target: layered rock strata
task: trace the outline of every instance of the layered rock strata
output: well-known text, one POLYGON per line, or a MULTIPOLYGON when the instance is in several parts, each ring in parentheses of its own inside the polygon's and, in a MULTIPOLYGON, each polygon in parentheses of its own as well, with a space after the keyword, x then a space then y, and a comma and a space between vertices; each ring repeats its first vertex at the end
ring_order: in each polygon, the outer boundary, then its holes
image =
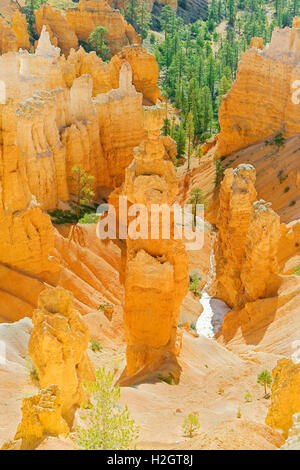
POLYGON ((66 422, 62 417, 62 398, 59 388, 55 385, 51 385, 45 389, 40 390, 38 394, 28 398, 23 398, 22 409, 22 420, 18 427, 14 440, 6 445, 3 449, 12 450, 34 450, 46 436, 66 436, 69 432, 69 428, 66 422))
POLYGON ((217 223, 218 233, 215 250, 216 262, 217 297, 222 299, 232 307, 240 306, 248 302, 271 295, 275 292, 278 285, 277 281, 278 267, 277 254, 280 237, 280 218, 269 206, 265 201, 256 201, 257 195, 255 188, 255 170, 253 166, 242 164, 234 170, 230 169, 225 171, 225 175, 220 188, 220 205, 217 223))
MULTIPOLYGON (((186 252, 182 241, 174 239, 173 215, 172 210, 170 216, 171 222, 170 239, 163 238, 161 220, 157 223, 158 235, 153 237, 150 226, 146 225, 146 235, 142 238, 134 239, 128 238, 125 283, 125 305, 124 318, 127 341, 127 376, 158 369, 165 362, 171 361, 176 362, 176 357, 180 349, 177 336, 177 326, 179 319, 179 311, 180 305, 187 291, 188 281, 188 261, 186 252)), ((155 204, 165 204, 169 206, 174 202, 177 191, 177 183, 173 163, 165 150, 163 139, 159 137, 165 113, 163 109, 156 107, 144 108, 144 125, 147 132, 147 137, 135 151, 133 163, 127 168, 123 193, 127 197, 130 204, 143 204, 150 214, 150 205, 155 204)), ((141 219, 145 224, 147 216, 140 213, 141 219)))
POLYGON ((266 419, 266 423, 273 428, 282 431, 286 439, 288 437, 289 431, 293 424, 293 415, 300 412, 300 364, 295 364, 291 359, 283 359, 278 362, 276 368, 272 371, 273 381, 271 395, 271 402, 266 419))
POLYGON ((44 389, 53 384, 57 385, 61 393, 61 414, 70 427, 72 424, 75 411, 88 397, 83 383, 94 380, 94 370, 86 351, 88 346, 89 338, 89 331, 78 312, 74 308, 74 296, 63 288, 58 287, 53 289, 47 289, 41 292, 38 302, 38 308, 34 311, 32 320, 34 327, 29 341, 28 350, 38 374, 40 387, 44 389))
POLYGON ((261 50, 260 43, 252 43, 253 47, 244 53, 238 67, 237 76, 232 88, 223 100, 219 111, 220 131, 218 150, 219 156, 226 155, 255 143, 272 137, 279 133, 288 138, 298 134, 300 130, 299 119, 299 83, 300 67, 298 63, 300 55, 300 30, 299 25, 295 19, 293 28, 275 29, 272 36, 271 43, 261 50))

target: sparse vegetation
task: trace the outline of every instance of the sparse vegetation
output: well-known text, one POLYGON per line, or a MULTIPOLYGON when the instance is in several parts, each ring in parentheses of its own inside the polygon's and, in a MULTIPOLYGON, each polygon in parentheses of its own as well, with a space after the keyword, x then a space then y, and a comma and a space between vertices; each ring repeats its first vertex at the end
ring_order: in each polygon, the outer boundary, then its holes
POLYGON ((190 280, 189 287, 189 291, 191 291, 195 296, 200 297, 201 295, 200 290, 199 292, 201 277, 198 273, 194 273, 189 276, 190 280))
POLYGON ((257 383, 258 383, 264 387, 265 397, 265 398, 269 398, 269 394, 267 392, 267 387, 270 387, 272 383, 272 377, 271 373, 267 370, 263 370, 257 377, 257 383))
POLYGON ((169 374, 167 376, 160 374, 158 376, 159 380, 160 380, 170 385, 175 385, 175 380, 173 375, 170 371, 169 374))
POLYGON ((130 416, 127 406, 124 408, 118 404, 120 397, 120 385, 114 386, 114 376, 112 372, 106 372, 103 367, 96 372, 96 381, 85 385, 87 390, 91 394, 90 403, 82 412, 80 417, 83 424, 77 426, 75 440, 78 447, 85 450, 129 450, 135 448, 135 443, 139 435, 139 430, 134 421, 130 416))
POLYGON ((197 432, 200 428, 200 425, 198 417, 193 413, 190 413, 185 419, 183 424, 182 426, 184 434, 184 435, 189 437, 190 438, 194 437, 197 432))
POLYGON ((249 403, 253 401, 253 398, 250 392, 247 392, 244 397, 245 402, 249 403))
POLYGON ((93 352, 101 351, 103 349, 99 342, 95 339, 91 341, 91 348, 93 352))
POLYGON ((218 394, 221 395, 225 394, 224 393, 224 389, 223 388, 219 388, 218 390, 218 394))
POLYGON ((221 161, 220 159, 215 161, 216 173, 215 181, 214 182, 216 187, 220 186, 220 185, 222 181, 224 176, 224 172, 225 170, 221 163, 221 161))
POLYGON ((33 381, 38 381, 39 379, 38 372, 35 366, 34 365, 32 360, 30 356, 28 354, 25 359, 26 359, 26 366, 33 381))
POLYGON ((300 276, 300 265, 299 265, 295 267, 293 274, 299 276, 300 276))
POLYGON ((267 140, 265 141, 265 145, 273 145, 277 147, 277 151, 278 150, 283 146, 285 145, 286 139, 284 138, 282 133, 277 133, 274 138, 269 141, 267 140))
POLYGON ((110 51, 106 41, 105 36, 107 35, 108 31, 105 27, 99 25, 95 29, 90 35, 88 41, 89 44, 92 49, 95 50, 97 55, 104 61, 109 59, 110 55, 110 51))
POLYGON ((241 408, 238 408, 237 413, 237 417, 238 419, 242 418, 242 415, 241 408))

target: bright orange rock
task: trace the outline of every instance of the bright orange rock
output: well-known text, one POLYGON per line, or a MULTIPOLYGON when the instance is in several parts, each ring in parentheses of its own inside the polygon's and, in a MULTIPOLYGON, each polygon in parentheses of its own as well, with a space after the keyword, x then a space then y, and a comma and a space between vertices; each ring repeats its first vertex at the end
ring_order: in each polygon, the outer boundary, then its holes
POLYGON ((56 46, 60 47, 60 48, 64 54, 68 55, 71 48, 78 49, 78 40, 76 35, 74 31, 70 28, 69 28, 64 14, 61 10, 53 8, 48 5, 42 5, 39 9, 35 11, 36 27, 38 33, 40 36, 43 26, 46 26, 51 39, 51 43, 56 46))
POLYGON ((129 25, 118 10, 114 10, 109 6, 107 2, 98 0, 81 0, 76 8, 71 8, 66 11, 66 17, 68 28, 75 32, 79 40, 88 41, 90 34, 94 31, 96 27, 100 25, 108 30, 106 37, 112 55, 118 53, 122 48, 124 46, 131 44, 140 44, 140 38, 131 25, 129 25))
POLYGON ((254 48, 247 50, 243 55, 238 67, 237 76, 232 88, 222 102, 219 110, 220 132, 218 144, 218 153, 221 157, 260 141, 265 140, 282 132, 285 138, 291 137, 299 133, 299 105, 297 80, 299 80, 299 68, 298 63, 300 55, 299 43, 300 39, 300 28, 293 27, 274 31, 269 45, 262 50, 254 48))
POLYGON ((217 225, 219 230, 219 234, 216 244, 216 264, 217 296, 233 307, 241 306, 246 302, 270 296, 276 292, 278 285, 278 262, 277 257, 279 242, 281 234, 279 217, 264 200, 256 201, 255 178, 255 170, 253 165, 240 165, 234 170, 230 169, 225 171, 225 176, 220 188, 220 205, 217 225))
POLYGON ((138 46, 130 46, 122 49, 121 52, 113 57, 110 63, 110 67, 112 71, 112 83, 114 88, 117 88, 119 84, 119 73, 123 63, 128 62, 131 66, 133 73, 133 83, 137 91, 142 92, 145 99, 152 103, 156 103, 157 99, 162 98, 157 84, 158 80, 159 70, 157 62, 154 56, 146 52, 146 50, 138 46))
POLYGON ((278 360, 277 367, 272 371, 273 379, 271 398, 271 402, 266 419, 266 423, 274 429, 283 431, 285 438, 287 438, 289 431, 293 424, 293 415, 300 412, 300 364, 296 364, 291 360, 287 359, 278 360))
POLYGON ((21 13, 21 12, 17 10, 13 15, 12 18, 12 30, 16 37, 17 44, 18 48, 25 49, 29 50, 31 46, 27 26, 26 16, 21 13))
POLYGON ((38 307, 33 314, 33 323, 34 327, 29 342, 28 351, 37 370, 40 387, 46 388, 53 384, 57 385, 61 393, 61 415, 71 427, 76 409, 87 397, 87 393, 84 387, 84 382, 94 380, 94 370, 86 351, 89 340, 89 332, 79 313, 74 308, 74 295, 62 288, 58 287, 53 289, 47 289, 41 292, 38 302, 38 307))
MULTIPOLYGON (((177 337, 177 326, 179 319, 179 309, 182 301, 187 291, 188 281, 188 261, 185 249, 181 240, 175 240, 172 235, 173 227, 171 223, 171 239, 162 239, 161 231, 157 239, 151 239, 150 226, 148 230, 148 239, 127 239, 127 253, 125 287, 125 305, 124 318, 127 341, 127 362, 126 375, 130 377, 137 373, 141 375, 164 366, 167 368, 176 363, 176 356, 179 352, 177 337)), ((163 142, 159 136, 165 113, 163 109, 158 107, 144 109, 144 125, 147 130, 147 139, 143 141, 135 152, 133 163, 127 168, 124 188, 124 192, 130 203, 142 203, 150 210, 150 204, 166 204, 170 205, 174 202, 177 191, 177 184, 173 162, 167 158, 163 142)))

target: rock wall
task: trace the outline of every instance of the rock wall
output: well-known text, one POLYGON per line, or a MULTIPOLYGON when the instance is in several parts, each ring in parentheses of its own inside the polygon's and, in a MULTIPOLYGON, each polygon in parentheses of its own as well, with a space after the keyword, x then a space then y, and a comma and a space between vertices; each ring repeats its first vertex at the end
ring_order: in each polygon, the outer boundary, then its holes
POLYGON ((66 436, 69 432, 69 428, 66 422, 62 417, 62 398, 59 388, 55 385, 51 385, 45 389, 40 390, 38 394, 28 398, 23 398, 22 409, 22 420, 18 427, 14 440, 1 450, 34 450, 46 436, 66 436))
POLYGON ((265 201, 256 201, 257 195, 255 188, 255 168, 251 165, 242 164, 235 169, 226 170, 220 189, 220 205, 217 223, 218 233, 215 250, 216 263, 217 297, 223 300, 232 307, 240 306, 250 301, 269 296, 276 292, 278 285, 278 268, 277 255, 280 237, 280 218, 269 206, 265 201))
POLYGON ((44 389, 53 384, 57 385, 61 393, 61 414, 71 428, 76 408, 82 404, 87 397, 83 382, 94 380, 94 372, 93 367, 86 352, 89 340, 89 332, 79 313, 74 308, 74 296, 63 288, 58 287, 54 289, 47 289, 41 292, 38 302, 38 308, 34 311, 32 320, 34 327, 29 341, 28 350, 38 374, 40 387, 44 389))
POLYGON ((121 14, 120 11, 112 9, 107 2, 98 0, 80 0, 76 8, 71 8, 66 11, 66 19, 68 27, 70 30, 74 31, 79 40, 87 42, 90 35, 99 24, 108 30, 106 37, 110 49, 111 55, 118 53, 123 47, 132 44, 140 44, 140 39, 138 35, 130 24, 128 24, 121 14))
POLYGON ((278 362, 276 367, 272 372, 273 380, 271 396, 271 402, 266 419, 266 423, 274 429, 282 430, 286 439, 288 436, 289 430, 293 424, 293 415, 300 412, 300 364, 295 364, 291 359, 283 359, 278 362))
POLYGON ((293 28, 277 29, 273 32, 271 43, 262 50, 253 47, 244 53, 238 67, 237 76, 232 88, 223 100, 219 111, 220 131, 218 150, 220 156, 226 155, 260 141, 265 140, 279 133, 283 133, 284 137, 291 137, 300 132, 298 115, 299 109, 296 81, 299 80, 300 70, 298 63, 300 55, 300 30, 295 20, 293 28))
POLYGON ((67 22, 66 18, 64 14, 61 10, 53 8, 48 5, 42 5, 39 9, 35 11, 36 29, 40 36, 43 26, 46 26, 47 30, 50 35, 51 41, 52 44, 59 47, 64 54, 68 55, 68 54, 72 48, 77 49, 78 47, 78 39, 74 31, 69 26, 67 22))
MULTIPOLYGON (((177 336, 177 326, 179 319, 179 309, 182 301, 187 291, 188 281, 188 261, 186 252, 182 241, 174 239, 174 228, 171 224, 171 239, 162 239, 161 221, 158 225, 159 231, 157 239, 152 239, 149 226, 146 239, 127 239, 127 253, 125 283, 125 304, 124 319, 127 342, 127 362, 126 375, 131 376, 156 370, 167 362, 176 363, 176 356, 181 348, 177 336)), ((123 193, 131 204, 137 203, 145 205, 149 212, 151 204, 165 204, 170 205, 174 202, 177 191, 177 183, 173 163, 169 158, 164 146, 163 141, 159 136, 165 114, 163 109, 156 107, 144 108, 144 125, 147 130, 147 137, 135 151, 133 163, 127 168, 123 193)))
POLYGON ((119 76, 121 67, 124 62, 128 62, 131 66, 133 73, 133 84, 138 92, 142 93, 148 105, 156 103, 158 99, 162 99, 159 88, 157 84, 159 75, 159 69, 158 64, 154 56, 138 46, 131 46, 127 47, 124 47, 121 52, 113 57, 110 64, 112 79, 112 88, 118 88, 119 84, 119 76))
POLYGON ((135 88, 132 84, 132 72, 129 63, 124 63, 120 71, 120 80, 118 89, 114 89, 104 94, 100 94, 95 98, 94 103, 98 113, 100 138, 103 151, 103 158, 101 162, 101 169, 99 172, 99 185, 115 188, 121 185, 124 181, 126 168, 131 162, 133 158, 133 150, 145 137, 145 131, 143 127, 142 94, 137 92, 135 88))

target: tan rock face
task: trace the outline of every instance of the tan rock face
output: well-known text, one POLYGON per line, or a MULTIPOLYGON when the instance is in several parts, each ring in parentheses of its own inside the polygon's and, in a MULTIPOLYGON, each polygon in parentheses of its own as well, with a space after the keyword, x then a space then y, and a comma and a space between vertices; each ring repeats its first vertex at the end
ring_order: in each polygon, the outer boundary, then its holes
POLYGON ((285 438, 287 438, 289 431, 293 424, 293 415, 300 412, 300 364, 294 364, 292 360, 284 359, 278 361, 277 366, 272 372, 273 378, 271 402, 266 419, 266 423, 274 429, 279 429, 283 431, 285 438))
POLYGON ((29 50, 31 46, 30 44, 28 31, 27 26, 26 16, 21 13, 21 12, 17 10, 13 15, 12 18, 12 30, 16 37, 17 44, 18 48, 25 49, 29 50))
POLYGON ((272 295, 278 287, 278 269, 277 254, 281 232, 279 216, 271 210, 265 201, 255 201, 257 196, 255 188, 255 168, 251 165, 240 165, 234 170, 230 169, 225 171, 225 176, 220 188, 220 205, 217 224, 219 232, 216 244, 216 262, 217 296, 233 307, 239 306, 247 302, 272 295))
POLYGON ((264 48, 263 38, 261 37, 252 37, 250 45, 250 48, 254 47, 260 50, 263 50, 264 48))
POLYGON ((9 51, 16 51, 18 50, 18 46, 16 36, 7 22, 3 17, 0 17, 0 53, 3 54, 9 51))
POLYGON ((69 29, 74 31, 79 40, 88 41, 90 34, 94 31, 96 27, 100 25, 108 30, 106 37, 112 55, 117 53, 125 46, 131 44, 140 44, 140 39, 138 35, 134 30, 131 25, 129 25, 118 10, 113 10, 106 1, 92 0, 81 0, 78 4, 78 8, 71 8, 66 11, 66 18, 69 29))
POLYGON ((69 428, 66 422, 62 417, 62 397, 59 388, 55 385, 51 385, 48 387, 41 390, 37 395, 23 399, 22 410, 22 420, 18 427, 15 437, 15 441, 21 440, 19 447, 22 450, 30 450, 36 448, 46 435, 56 436, 63 435, 67 435, 69 432, 69 428))
POLYGON ((119 85, 119 74, 123 63, 127 62, 130 64, 133 71, 133 83, 137 91, 142 92, 145 98, 152 103, 156 103, 157 99, 161 98, 160 90, 157 85, 159 72, 158 64, 154 56, 146 52, 147 51, 138 46, 130 46, 122 49, 121 52, 113 57, 110 63, 110 67, 112 72, 112 80, 113 88, 117 88, 119 85))
POLYGON ((69 28, 65 17, 62 11, 58 9, 53 8, 47 5, 42 5, 39 9, 35 11, 36 27, 38 33, 40 36, 43 26, 45 25, 50 35, 52 44, 56 46, 60 47, 63 53, 67 55, 71 48, 78 49, 78 40, 76 35, 74 31, 70 28, 69 28))
POLYGON ((90 381, 94 379, 94 370, 86 352, 89 340, 89 332, 80 315, 74 308, 74 295, 62 288, 58 287, 53 289, 47 289, 40 293, 38 304, 38 308, 34 311, 32 320, 34 326, 28 347, 29 353, 37 370, 41 388, 46 388, 55 383, 61 392, 62 416, 71 427, 76 408, 86 399, 86 392, 83 385, 84 381, 90 381))
MULTIPOLYGON (((154 370, 168 360, 176 362, 175 358, 180 349, 180 342, 177 337, 177 326, 179 319, 179 308, 188 286, 188 261, 182 240, 176 240, 172 237, 173 229, 171 224, 171 236, 169 240, 161 238, 161 231, 157 239, 151 239, 150 228, 148 235, 150 239, 127 239, 127 253, 125 291, 125 307, 124 318, 127 341, 127 375, 132 376, 138 372, 154 370)), ((162 140, 159 136, 163 121, 164 111, 160 107, 154 108, 145 108, 144 117, 145 127, 148 131, 146 140, 142 142, 135 152, 134 161, 126 171, 124 192, 130 203, 143 203, 149 210, 151 204, 165 203, 170 205, 174 202, 177 190, 177 183, 173 164, 168 158, 162 140)))
POLYGON ((218 152, 220 156, 228 154, 275 135, 281 133, 287 138, 299 133, 299 114, 298 87, 296 81, 299 80, 300 69, 298 64, 300 51, 300 29, 296 27, 296 20, 293 28, 287 28, 273 31, 271 43, 262 50, 253 48, 244 53, 239 64, 236 80, 232 88, 222 102, 219 113, 219 117, 221 130, 219 138, 218 152))
POLYGON ((99 171, 99 185, 115 188, 121 185, 124 181, 126 168, 131 162, 133 158, 133 150, 145 137, 145 132, 143 124, 142 94, 137 92, 132 84, 132 72, 129 63, 124 63, 120 72, 120 83, 118 89, 114 89, 104 94, 99 94, 94 100, 94 104, 97 110, 98 116, 100 140, 103 153, 103 158, 100 163, 102 168, 99 171))

